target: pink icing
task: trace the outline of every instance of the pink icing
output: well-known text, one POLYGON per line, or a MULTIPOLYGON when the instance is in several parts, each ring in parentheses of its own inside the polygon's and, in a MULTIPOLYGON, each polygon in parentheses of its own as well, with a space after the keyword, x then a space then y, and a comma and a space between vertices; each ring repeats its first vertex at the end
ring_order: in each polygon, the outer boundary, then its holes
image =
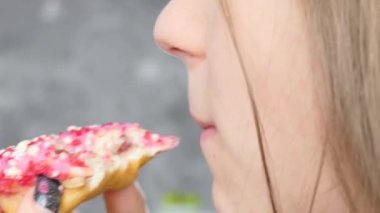
MULTIPOLYGON (((84 160, 98 154, 94 152, 96 144, 96 139, 105 135, 111 134, 121 141, 120 146, 116 152, 108 149, 107 146, 101 148, 104 152, 104 160, 108 161, 112 155, 123 153, 129 149, 133 145, 129 137, 137 130, 144 133, 138 139, 138 143, 143 145, 144 149, 157 149, 161 151, 171 148, 177 145, 177 138, 173 137, 163 137, 157 134, 154 135, 147 130, 143 129, 137 124, 132 124, 126 123, 122 124, 116 123, 106 123, 108 124, 84 127, 78 127, 70 129, 57 135, 45 135, 23 143, 27 143, 23 149, 19 146, 15 147, 9 147, 0 151, 0 194, 11 194, 17 191, 17 186, 26 187, 34 185, 36 180, 36 176, 40 174, 63 181, 71 178, 70 172, 70 168, 75 167, 87 167, 84 160)), ((108 143, 116 143, 114 139, 106 142, 108 143)))

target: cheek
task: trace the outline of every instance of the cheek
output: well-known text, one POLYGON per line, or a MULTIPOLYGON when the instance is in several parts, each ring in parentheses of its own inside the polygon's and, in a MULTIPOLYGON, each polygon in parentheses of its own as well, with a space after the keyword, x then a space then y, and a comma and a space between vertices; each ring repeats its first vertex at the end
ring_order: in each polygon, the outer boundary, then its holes
MULTIPOLYGON (((319 77, 311 73, 311 62, 308 52, 307 40, 299 17, 292 5, 287 1, 280 11, 267 8, 261 11, 268 11, 260 17, 255 15, 243 14, 244 20, 233 14, 236 19, 235 32, 239 43, 239 47, 249 72, 249 80, 252 84, 265 137, 266 149, 272 174, 276 179, 275 187, 279 192, 280 200, 286 200, 284 210, 293 211, 292 207, 297 206, 302 209, 307 205, 309 200, 304 198, 309 196, 315 183, 322 151, 322 124, 320 110, 322 106, 318 98, 318 91, 316 87, 319 77)), ((240 167, 239 172, 244 175, 248 175, 247 171, 253 171, 249 182, 259 189, 266 184, 263 173, 253 114, 243 74, 230 39, 226 26, 220 23, 214 25, 212 36, 209 40, 209 64, 208 75, 211 94, 211 104, 214 118, 220 131, 220 141, 209 146, 219 146, 210 148, 214 150, 222 156, 234 161, 240 167)), ((219 176, 226 175, 222 170, 227 168, 219 165, 213 168, 219 176)), ((240 7, 239 12, 244 13, 245 9, 240 7)), ((252 13, 252 7, 247 12, 252 13)))
MULTIPOLYGON (((246 202, 252 202, 242 198, 249 197, 255 200, 255 208, 261 209, 268 205, 266 193, 265 177, 262 172, 262 167, 254 123, 254 117, 250 102, 245 80, 242 72, 226 27, 220 18, 213 26, 214 31, 210 34, 207 51, 208 55, 207 68, 207 88, 210 101, 209 101, 213 119, 218 129, 218 136, 208 143, 203 143, 202 148, 215 180, 215 197, 234 209, 238 206, 244 206, 245 209, 254 206, 246 202)), ((241 212, 253 212, 246 209, 241 212)), ((221 207, 224 209, 229 207, 221 207)))
POLYGON ((240 66, 238 58, 236 56, 234 47, 229 37, 229 33, 221 15, 216 23, 214 23, 212 36, 209 38, 208 47, 208 71, 207 75, 211 101, 210 105, 213 118, 221 135, 221 143, 232 157, 239 163, 251 162, 252 160, 252 151, 256 150, 255 147, 256 135, 254 129, 254 117, 250 102, 247 88, 243 73, 240 66), (242 155, 242 147, 245 147, 247 154, 242 155))
MULTIPOLYGON (((272 20, 266 24, 272 27, 261 27, 249 33, 239 33, 253 24, 242 19, 235 22, 242 23, 237 26, 239 45, 244 56, 246 64, 249 68, 250 76, 264 131, 267 147, 266 153, 269 157, 272 174, 276 179, 275 187, 279 190, 279 199, 284 201, 284 211, 294 211, 295 206, 302 211, 307 207, 316 179, 322 153, 322 142, 323 132, 322 117, 320 109, 323 108, 317 87, 319 80, 317 75, 312 73, 311 60, 308 54, 310 50, 308 46, 307 35, 304 31, 303 23, 300 22, 301 18, 292 4, 284 0, 284 7, 278 6, 279 10, 269 10, 267 19, 261 18, 266 21, 272 20)), ((253 23, 259 22, 259 17, 252 16, 253 23)), ((238 10, 244 13, 244 8, 238 10)))
MULTIPOLYGON (((267 71, 265 77, 258 75, 255 85, 256 96, 262 123, 267 143, 267 152, 271 154, 270 163, 272 168, 273 176, 277 176, 277 187, 283 199, 289 199, 288 202, 284 202, 284 208, 291 210, 291 207, 298 206, 300 209, 307 208, 308 202, 308 197, 310 196, 315 183, 322 154, 322 141, 323 131, 320 110, 321 106, 316 97, 316 93, 312 76, 310 73, 304 73, 308 68, 302 69, 294 64, 291 66, 284 65, 267 71)), ((278 66, 273 62, 273 67, 278 66)))

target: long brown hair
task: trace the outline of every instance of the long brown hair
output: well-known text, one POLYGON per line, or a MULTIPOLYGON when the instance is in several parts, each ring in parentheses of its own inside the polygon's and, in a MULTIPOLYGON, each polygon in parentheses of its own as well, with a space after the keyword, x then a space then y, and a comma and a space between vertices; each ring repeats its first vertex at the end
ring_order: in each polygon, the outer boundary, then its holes
MULTIPOLYGON (((305 11, 304 16, 308 24, 311 44, 315 50, 312 54, 316 64, 316 72, 321 75, 326 93, 324 98, 327 102, 327 106, 323 109, 326 119, 325 129, 327 137, 326 144, 326 157, 333 166, 337 180, 343 196, 351 212, 380 212, 380 169, 379 165, 380 159, 380 11, 380 2, 376 0, 300 0, 305 11)), ((233 31, 233 24, 226 0, 221 0, 225 15, 249 90, 253 110, 255 114, 256 128, 267 183, 273 212, 279 212, 279 205, 276 201, 276 195, 265 153, 265 142, 260 120, 259 111, 255 101, 253 88, 247 75, 247 71, 233 31)), ((311 212, 314 201, 312 199, 309 211, 311 212)), ((316 192, 319 183, 317 181, 315 191, 316 192)))
POLYGON ((354 212, 380 212, 380 170, 379 166, 380 158, 380 34, 380 5, 378 0, 338 0, 332 1, 306 0, 304 5, 307 10, 306 16, 310 22, 310 30, 316 47, 315 58, 319 59, 320 70, 326 83, 326 96, 329 106, 327 110, 329 121, 326 125, 328 140, 327 146, 328 156, 333 164, 348 206, 354 212))
POLYGON ((221 5, 227 22, 232 39, 235 50, 245 79, 245 82, 247 85, 250 101, 251 106, 254 114, 255 130, 257 133, 260 151, 261 155, 260 156, 263 163, 263 167, 266 181, 268 188, 269 196, 272 209, 273 212, 279 212, 278 208, 279 204, 277 204, 273 182, 270 175, 270 169, 268 163, 267 157, 265 154, 266 147, 265 140, 265 135, 263 132, 263 128, 261 124, 261 120, 259 110, 257 105, 255 99, 252 83, 249 79, 247 69, 244 62, 243 56, 239 50, 239 46, 238 42, 234 33, 234 24, 232 20, 231 14, 226 0, 221 0, 221 5))

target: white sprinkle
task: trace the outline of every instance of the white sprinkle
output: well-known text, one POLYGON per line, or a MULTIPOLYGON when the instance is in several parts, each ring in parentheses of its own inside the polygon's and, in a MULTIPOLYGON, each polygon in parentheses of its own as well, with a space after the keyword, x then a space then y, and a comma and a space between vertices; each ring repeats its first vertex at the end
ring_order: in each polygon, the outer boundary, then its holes
POLYGON ((57 142, 53 144, 56 150, 63 150, 65 148, 65 144, 63 143, 61 142, 63 141, 57 141, 57 142))
POLYGON ((83 150, 82 149, 81 147, 77 147, 74 151, 75 153, 79 153, 83 150))
POLYGON ((4 172, 5 176, 10 177, 14 177, 16 178, 21 176, 22 171, 19 169, 15 167, 11 167, 7 169, 4 172))
POLYGON ((87 137, 85 141, 85 146, 90 146, 92 143, 92 141, 90 137, 87 137))
POLYGON ((69 137, 65 137, 64 139, 63 137, 63 142, 67 144, 68 144, 72 143, 73 139, 74 138, 69 137))
POLYGON ((18 154, 16 149, 15 151, 10 154, 10 157, 13 158, 18 154))
POLYGON ((67 130, 70 131, 76 130, 80 130, 83 128, 76 126, 69 126, 67 130))
POLYGON ((39 148, 35 145, 31 146, 28 148, 27 154, 31 156, 36 156, 38 154, 39 150, 39 148))
POLYGON ((54 170, 51 174, 51 177, 54 178, 59 176, 59 171, 58 170, 54 170))
POLYGON ((104 179, 105 175, 106 167, 105 169, 104 161, 100 158, 87 158, 89 159, 85 160, 86 165, 91 168, 94 172, 94 174, 92 177, 88 178, 88 182, 91 189, 92 188, 98 186, 99 183, 104 179))
POLYGON ((30 142, 31 141, 25 141, 27 140, 23 141, 19 142, 20 143, 16 146, 16 150, 21 152, 25 152, 26 151, 28 146, 30 142))
POLYGON ((106 148, 107 150, 111 150, 116 147, 114 146, 117 145, 112 142, 108 142, 110 143, 106 143, 106 148))
POLYGON ((134 144, 139 144, 141 138, 145 133, 145 132, 141 130, 136 128, 136 129, 131 130, 127 135, 127 136, 129 140, 129 142, 130 142, 134 144))
POLYGON ((19 161, 23 156, 21 153, 16 155, 15 154, 14 159, 19 161))
POLYGON ((11 152, 7 151, 6 150, 3 154, 4 157, 9 157, 11 154, 11 152))
POLYGON ((51 146, 53 144, 49 141, 45 141, 44 146, 44 148, 47 148, 51 146))
POLYGON ((110 168, 108 168, 112 171, 116 169, 120 168, 121 162, 121 158, 117 155, 111 157, 112 161, 112 164, 110 168))
POLYGON ((8 162, 10 166, 16 166, 16 161, 14 160, 9 160, 9 162, 8 162))
POLYGON ((87 154, 83 153, 81 153, 80 155, 79 153, 78 159, 83 160, 87 157, 87 154))
POLYGON ((90 132, 90 134, 89 132, 84 142, 84 145, 87 146, 91 146, 92 143, 94 139, 94 134, 90 132))
POLYGON ((159 135, 157 134, 152 134, 151 137, 153 141, 157 141, 159 139, 159 135))
POLYGON ((62 159, 62 160, 67 158, 69 156, 65 153, 63 152, 59 154, 59 158, 62 159))

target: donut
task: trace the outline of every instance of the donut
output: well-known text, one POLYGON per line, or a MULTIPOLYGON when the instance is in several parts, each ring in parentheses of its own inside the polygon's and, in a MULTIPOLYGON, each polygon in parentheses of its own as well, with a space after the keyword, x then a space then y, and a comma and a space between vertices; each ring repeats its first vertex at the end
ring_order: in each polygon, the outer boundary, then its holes
POLYGON ((6 213, 12 213, 17 211, 26 192, 35 186, 37 178, 42 175, 60 182, 63 187, 59 210, 60 213, 70 213, 82 203, 91 199, 105 192, 124 188, 130 185, 137 178, 140 168, 159 153, 172 149, 178 145, 178 138, 173 136, 163 136, 149 131, 134 123, 107 123, 107 124, 82 127, 71 126, 65 131, 58 134, 43 135, 34 139, 22 141, 15 146, 8 147, 0 151, 0 209, 6 213))

